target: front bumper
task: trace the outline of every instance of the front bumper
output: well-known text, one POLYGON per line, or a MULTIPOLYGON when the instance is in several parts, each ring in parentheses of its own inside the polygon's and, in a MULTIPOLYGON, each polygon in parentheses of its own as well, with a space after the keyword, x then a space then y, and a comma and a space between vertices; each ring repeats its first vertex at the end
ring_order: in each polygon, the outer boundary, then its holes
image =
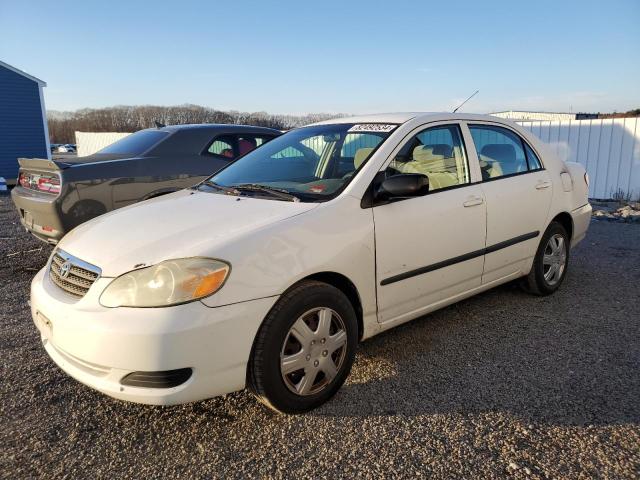
POLYGON ((22 225, 37 238, 51 244, 56 244, 63 236, 65 231, 58 208, 58 197, 52 195, 35 192, 17 185, 12 189, 11 194, 12 200, 19 212, 22 225))
POLYGON ((37 273, 31 284, 31 311, 33 319, 41 334, 43 344, 48 354, 60 368, 80 382, 115 398, 146 404, 167 405, 196 401, 240 390, 245 386, 246 368, 254 338, 263 319, 276 301, 276 297, 255 300, 214 308, 210 308, 199 302, 164 308, 106 308, 99 305, 98 297, 112 278, 99 278, 84 297, 78 300, 60 290, 49 280, 46 268, 37 273), (191 368, 193 373, 186 382, 172 388, 149 388, 121 385, 122 378, 133 372, 153 372, 173 370, 191 368))

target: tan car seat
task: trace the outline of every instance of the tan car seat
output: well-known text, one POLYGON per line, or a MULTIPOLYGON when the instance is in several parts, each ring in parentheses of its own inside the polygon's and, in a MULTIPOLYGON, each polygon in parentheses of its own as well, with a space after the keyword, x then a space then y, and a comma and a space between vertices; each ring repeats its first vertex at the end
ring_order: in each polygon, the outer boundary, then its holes
POLYGON ((516 152, 514 146, 509 144, 487 144, 481 149, 480 156, 480 163, 483 179, 498 177, 503 175, 515 173, 519 171, 518 161, 516 157, 516 152))
POLYGON ((367 147, 365 148, 361 148, 357 150, 354 156, 354 170, 358 170, 359 168, 362 164, 368 157, 374 149, 375 148, 371 148, 367 147))
POLYGON ((450 147, 447 145, 436 145, 424 146, 422 145, 414 148, 413 153, 413 161, 407 164, 417 171, 413 173, 421 173, 425 175, 429 178, 430 190, 440 189, 455 185, 459 183, 456 173, 455 159, 450 154, 450 148, 438 148, 441 147, 450 147))
POLYGON ((502 168, 498 162, 494 161, 490 158, 480 154, 479 157, 479 161, 483 180, 502 176, 503 174, 502 168))
POLYGON ((458 184, 459 183, 456 175, 449 172, 446 165, 446 160, 443 154, 434 154, 432 146, 425 146, 421 145, 414 148, 411 161, 405 162, 394 161, 393 168, 402 173, 417 173, 425 175, 429 178, 429 186, 430 190, 435 190, 458 184))

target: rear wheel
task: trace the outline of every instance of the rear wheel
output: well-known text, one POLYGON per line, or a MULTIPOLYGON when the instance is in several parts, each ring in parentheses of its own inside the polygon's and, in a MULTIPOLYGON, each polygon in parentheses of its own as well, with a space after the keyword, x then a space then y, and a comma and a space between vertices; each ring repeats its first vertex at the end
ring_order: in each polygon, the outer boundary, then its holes
POLYGON ((525 278, 523 283, 526 290, 537 295, 547 295, 556 291, 560 286, 565 278, 569 259, 569 238, 567 233, 563 226, 557 222, 552 222, 544 233, 536 254, 532 268, 528 276, 525 278))
POLYGON ((249 388, 259 400, 274 410, 285 413, 297 413, 307 411, 322 405, 336 393, 347 378, 354 360, 357 337, 357 321, 353 307, 345 295, 334 286, 314 281, 306 281, 293 288, 282 297, 267 316, 257 335, 248 368, 247 381, 249 388))

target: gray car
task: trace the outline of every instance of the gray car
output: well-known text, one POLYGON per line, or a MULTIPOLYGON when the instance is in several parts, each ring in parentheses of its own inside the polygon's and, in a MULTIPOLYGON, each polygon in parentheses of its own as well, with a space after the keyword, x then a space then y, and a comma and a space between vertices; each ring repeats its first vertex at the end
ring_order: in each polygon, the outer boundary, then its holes
POLYGON ((229 125, 202 124, 171 126, 142 130, 130 135, 90 156, 62 160, 34 159, 19 159, 20 169, 18 185, 11 191, 12 199, 18 210, 23 224, 36 238, 55 244, 72 228, 103 213, 137 202, 192 186, 239 157, 281 134, 278 130, 260 127, 229 125))

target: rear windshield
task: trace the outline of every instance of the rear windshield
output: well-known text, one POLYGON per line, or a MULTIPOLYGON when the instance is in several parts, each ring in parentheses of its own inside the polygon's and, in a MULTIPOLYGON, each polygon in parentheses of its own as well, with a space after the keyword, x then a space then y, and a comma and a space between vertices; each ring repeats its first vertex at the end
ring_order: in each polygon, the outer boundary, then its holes
POLYGON ((97 152, 99 154, 120 154, 139 155, 143 153, 160 141, 169 136, 169 133, 165 131, 155 130, 141 130, 126 137, 112 144, 97 152))

